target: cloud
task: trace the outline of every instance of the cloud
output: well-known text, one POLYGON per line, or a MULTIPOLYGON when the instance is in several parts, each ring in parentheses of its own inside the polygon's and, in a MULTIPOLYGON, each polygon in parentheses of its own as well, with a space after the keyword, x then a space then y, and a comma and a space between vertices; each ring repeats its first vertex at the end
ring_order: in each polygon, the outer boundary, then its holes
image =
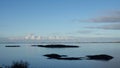
POLYGON ((69 36, 59 36, 53 35, 55 36, 36 36, 33 34, 29 34, 25 36, 24 39, 25 40, 64 40, 73 39, 73 37, 69 36))
POLYGON ((76 32, 82 34, 88 34, 93 32, 90 30, 80 30, 76 32))
POLYGON ((29 40, 29 39, 32 40, 37 39, 35 38, 37 37, 32 34, 30 34, 24 37, 26 38, 24 39, 29 40))
POLYGON ((85 29, 81 30, 79 30, 71 32, 65 33, 69 35, 82 34, 89 34, 93 32, 93 30, 85 29))
POLYGON ((94 28, 103 29, 116 30, 120 30, 120 24, 111 24, 102 26, 94 27, 86 27, 89 28, 94 28))
POLYGON ((0 41, 8 41, 9 39, 4 37, 0 37, 0 41))
POLYGON ((111 11, 106 14, 105 15, 94 18, 93 18, 86 20, 80 21, 83 22, 97 22, 95 23, 100 22, 103 23, 101 22, 107 23, 111 23, 120 22, 120 11, 111 11))

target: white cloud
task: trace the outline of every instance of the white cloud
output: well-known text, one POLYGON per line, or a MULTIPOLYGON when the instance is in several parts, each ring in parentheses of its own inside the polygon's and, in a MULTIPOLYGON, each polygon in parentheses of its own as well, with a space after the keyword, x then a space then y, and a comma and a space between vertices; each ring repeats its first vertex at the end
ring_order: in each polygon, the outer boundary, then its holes
MULTIPOLYGON (((24 36, 24 39, 27 40, 64 40, 73 39, 73 37, 69 36, 36 36, 32 34, 31 34, 24 36)), ((19 39, 19 38, 18 37, 18 39, 19 39)))
POLYGON ((37 36, 36 38, 37 40, 41 40, 43 38, 41 36, 37 36))
POLYGON ((24 38, 27 40, 40 40, 40 36, 36 36, 33 34, 29 34, 28 36, 27 34, 24 38))

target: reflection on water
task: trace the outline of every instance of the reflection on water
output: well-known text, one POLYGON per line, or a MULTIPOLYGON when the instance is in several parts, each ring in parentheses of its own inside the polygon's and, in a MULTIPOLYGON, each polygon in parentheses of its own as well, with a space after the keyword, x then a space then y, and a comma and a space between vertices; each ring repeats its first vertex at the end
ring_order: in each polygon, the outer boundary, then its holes
MULTIPOLYGON (((35 47, 31 47, 31 45, 34 45, 32 44, 0 44, 0 66, 8 65, 9 66, 13 61, 22 60, 26 61, 30 64, 29 68, 120 68, 119 61, 120 63, 120 56, 119 58, 120 54, 119 55, 120 47, 120 43, 77 43, 71 44, 73 43, 68 44, 67 42, 67 45, 72 45, 81 46, 78 48, 49 48, 35 47), (42 55, 46 55, 44 54, 54 54, 65 55, 69 55, 66 57, 64 56, 64 58, 70 58, 73 57, 73 58, 80 57, 86 57, 88 55, 93 55, 91 56, 96 55, 105 54, 111 56, 115 57, 114 58, 107 62, 103 62, 92 60, 77 60, 69 61, 61 60, 47 59, 42 55), (6 45, 10 46, 14 45, 18 45, 21 47, 5 47, 6 45)), ((37 45, 37 44, 33 44, 35 45, 37 45)))

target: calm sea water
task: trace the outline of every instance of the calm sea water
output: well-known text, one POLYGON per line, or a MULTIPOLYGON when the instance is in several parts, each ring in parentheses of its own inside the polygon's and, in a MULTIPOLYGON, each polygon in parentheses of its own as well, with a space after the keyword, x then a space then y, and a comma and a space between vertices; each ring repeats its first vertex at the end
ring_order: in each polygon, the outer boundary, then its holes
POLYGON ((33 47, 30 46, 33 44, 0 44, 0 66, 3 66, 12 64, 13 61, 19 61, 21 60, 26 61, 30 64, 29 68, 120 68, 120 43, 65 43, 63 44, 77 45, 81 47, 77 48, 49 48, 33 47), (60 60, 52 59, 48 59, 42 55, 48 54, 52 54, 51 53, 61 54, 63 55, 67 55, 73 57, 83 57, 87 55, 93 55, 102 54, 106 54, 110 55, 114 57, 112 60, 108 61, 104 61, 88 60, 60 60), (19 45, 22 47, 4 47, 7 45, 19 45))

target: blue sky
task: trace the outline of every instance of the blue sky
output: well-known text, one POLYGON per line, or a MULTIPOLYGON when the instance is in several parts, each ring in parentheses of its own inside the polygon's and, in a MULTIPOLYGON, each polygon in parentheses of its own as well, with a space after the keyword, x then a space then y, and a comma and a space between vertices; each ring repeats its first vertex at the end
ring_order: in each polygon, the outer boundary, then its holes
POLYGON ((120 37, 120 0, 0 0, 0 37, 9 37, 24 36, 30 34, 34 34, 38 36, 51 36, 55 35, 66 36, 85 37, 120 37))

